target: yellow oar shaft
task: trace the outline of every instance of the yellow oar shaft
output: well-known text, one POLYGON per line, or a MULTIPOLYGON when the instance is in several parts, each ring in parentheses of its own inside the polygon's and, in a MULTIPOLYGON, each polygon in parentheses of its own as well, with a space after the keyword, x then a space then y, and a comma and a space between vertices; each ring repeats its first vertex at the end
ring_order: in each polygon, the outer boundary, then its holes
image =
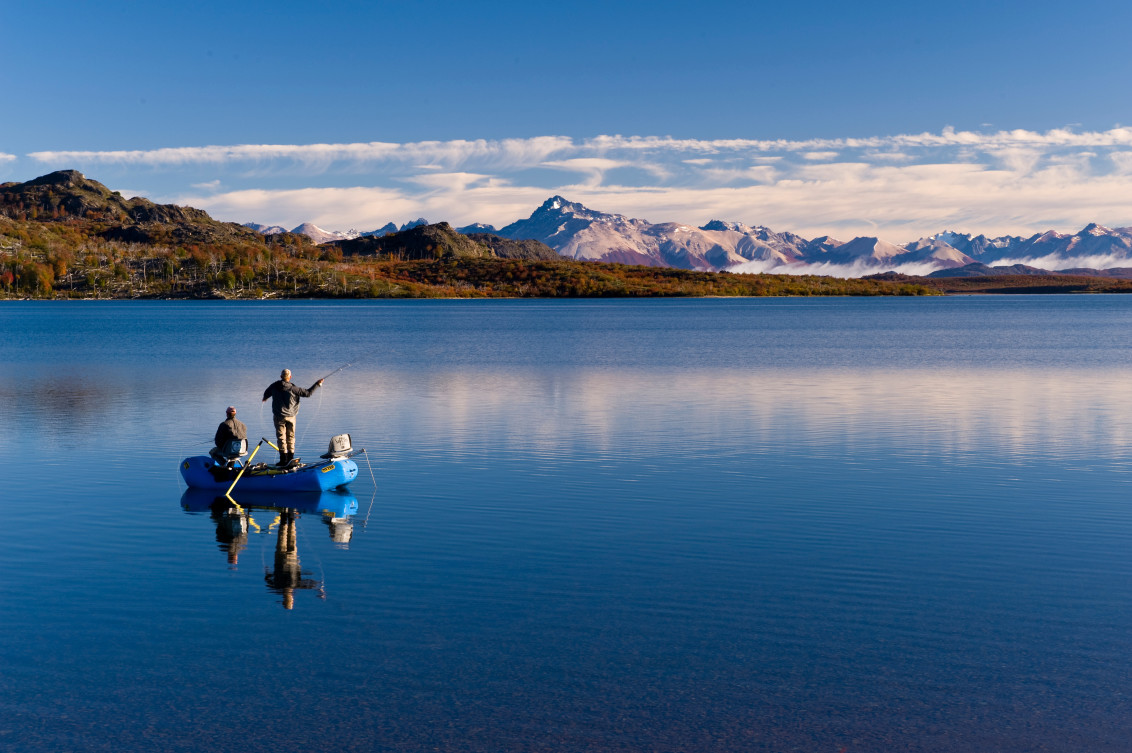
POLYGON ((250 465, 252 460, 260 447, 265 440, 262 438, 241 468, 239 473, 224 495, 234 502, 236 501, 230 497, 230 493, 236 485, 246 470, 250 465))

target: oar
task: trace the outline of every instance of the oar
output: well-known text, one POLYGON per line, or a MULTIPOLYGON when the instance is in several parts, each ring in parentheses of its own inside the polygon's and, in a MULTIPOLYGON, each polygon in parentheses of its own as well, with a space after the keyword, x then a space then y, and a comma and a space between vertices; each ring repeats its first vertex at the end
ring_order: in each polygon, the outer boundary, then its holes
POLYGON ((238 475, 224 495, 234 503, 236 502, 229 494, 236 485, 246 470, 250 465, 253 458, 260 447, 266 440, 262 438, 243 465, 238 475))

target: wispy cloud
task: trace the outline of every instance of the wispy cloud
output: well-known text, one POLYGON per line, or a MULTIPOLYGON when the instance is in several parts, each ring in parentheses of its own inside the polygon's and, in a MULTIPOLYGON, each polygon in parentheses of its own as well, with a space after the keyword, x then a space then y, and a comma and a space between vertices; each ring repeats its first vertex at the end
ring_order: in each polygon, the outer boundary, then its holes
POLYGON ((852 278, 875 274, 879 271, 894 271, 898 273, 910 275, 927 275, 940 269, 939 265, 928 262, 919 262, 890 265, 879 268, 874 264, 863 262, 848 264, 833 264, 829 263, 807 264, 798 263, 784 264, 774 261, 750 261, 731 267, 728 271, 735 273, 761 273, 811 275, 818 275, 845 278, 852 278))
POLYGON ((11 162, 17 159, 16 155, 0 152, 0 163, 5 162, 11 162))
POLYGON ((572 139, 549 136, 528 139, 431 141, 400 144, 380 142, 337 144, 205 146, 119 151, 45 151, 29 153, 30 158, 45 164, 97 164, 142 165, 158 167, 200 164, 260 163, 287 161, 318 171, 324 170, 336 164, 403 163, 420 166, 431 165, 457 166, 472 162, 505 168, 536 165, 556 154, 572 151, 576 148, 572 139))
POLYGON ((464 224, 475 221, 505 224, 525 216, 554 192, 601 210, 664 221, 700 224, 710 219, 736 220, 809 235, 877 235, 898 244, 945 229, 998 234, 1027 234, 1047 229, 1074 231, 1093 221, 1112 226, 1132 226, 1132 127, 1100 131, 1050 130, 942 131, 869 137, 795 140, 691 139, 651 136, 601 135, 584 139, 553 135, 522 139, 184 147, 126 151, 41 151, 26 156, 41 165, 117 172, 133 185, 156 176, 180 186, 153 197, 198 205, 224 219, 296 225, 307 219, 329 228, 368 227, 422 216, 464 224))
MULTIPOLYGON (((122 164, 162 166, 248 162, 290 161, 320 169, 335 163, 373 163, 396 162, 455 166, 473 162, 513 168, 533 167, 553 159, 580 159, 604 157, 614 153, 651 152, 678 155, 731 155, 763 156, 768 152, 801 154, 805 159, 833 159, 841 151, 866 150, 877 159, 888 159, 881 150, 898 155, 902 150, 952 148, 962 147, 1000 154, 1003 159, 1026 152, 1063 148, 1132 148, 1132 128, 1119 128, 1101 132, 1076 132, 1060 128, 1043 132, 1018 130, 989 133, 944 129, 940 132, 857 138, 794 140, 765 140, 731 139, 704 140, 657 137, 606 135, 579 140, 563 136, 545 136, 523 139, 430 141, 403 143, 381 142, 331 144, 174 147, 149 150, 81 151, 37 151, 26 156, 44 164, 122 164)), ((680 157, 686 165, 704 164, 706 157, 680 157)))

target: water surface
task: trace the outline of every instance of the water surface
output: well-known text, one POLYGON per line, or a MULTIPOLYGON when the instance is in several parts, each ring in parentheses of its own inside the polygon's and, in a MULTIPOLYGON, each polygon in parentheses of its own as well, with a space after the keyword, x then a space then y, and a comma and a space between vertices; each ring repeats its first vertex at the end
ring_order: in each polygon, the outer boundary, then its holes
POLYGON ((536 750, 1123 751, 1131 738, 1132 568, 1129 564, 1132 298, 1011 296, 914 300, 464 301, 377 303, 9 303, 0 308, 3 490, 0 531, 0 747, 23 751, 536 750), (235 404, 254 438, 272 434, 260 394, 285 366, 303 386, 345 364, 299 412, 299 455, 317 456, 333 434, 348 431, 369 456, 347 499, 316 499, 293 516, 252 498, 246 538, 184 492, 176 462, 204 450, 227 405, 235 404), (299 575, 295 589, 279 588, 275 552, 281 529, 295 534, 299 575))

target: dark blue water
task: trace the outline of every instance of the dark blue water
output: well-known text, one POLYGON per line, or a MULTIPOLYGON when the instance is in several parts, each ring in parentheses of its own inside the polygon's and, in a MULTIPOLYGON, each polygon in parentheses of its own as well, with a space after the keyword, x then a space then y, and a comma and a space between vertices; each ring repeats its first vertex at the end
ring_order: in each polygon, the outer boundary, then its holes
POLYGON ((1009 297, 926 299, 332 303, 8 303, 0 307, 0 464, 0 749, 18 751, 732 751, 1126 751, 1132 740, 1132 297, 1009 297), (259 395, 285 366, 304 387, 347 362, 299 412, 299 455, 313 458, 336 433, 348 432, 369 457, 348 497, 307 500, 289 528, 286 501, 245 498, 247 535, 183 491, 177 461, 203 452, 227 405, 235 404, 255 439, 272 433, 259 395), (281 587, 275 555, 281 530, 296 536, 295 578, 281 587))

